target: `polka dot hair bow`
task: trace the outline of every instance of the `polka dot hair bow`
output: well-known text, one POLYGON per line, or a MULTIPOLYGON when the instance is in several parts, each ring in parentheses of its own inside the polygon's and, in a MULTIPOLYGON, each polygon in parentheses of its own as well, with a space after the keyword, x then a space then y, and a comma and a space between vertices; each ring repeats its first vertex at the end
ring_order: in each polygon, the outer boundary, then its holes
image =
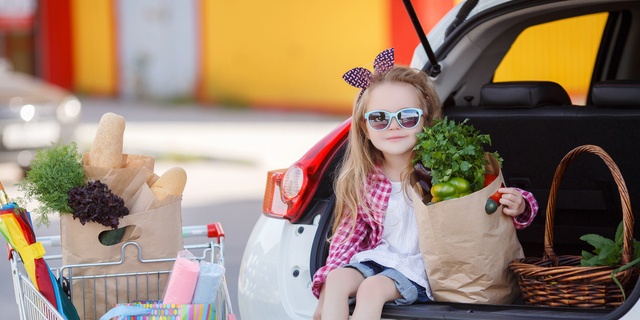
MULTIPOLYGON (((359 94, 358 99, 369 86, 370 84, 370 78, 374 75, 369 70, 361 67, 356 67, 346 72, 342 77, 349 85, 362 89, 359 94)), ((375 59, 373 64, 375 73, 385 73, 394 66, 394 48, 390 48, 380 53, 375 59)))

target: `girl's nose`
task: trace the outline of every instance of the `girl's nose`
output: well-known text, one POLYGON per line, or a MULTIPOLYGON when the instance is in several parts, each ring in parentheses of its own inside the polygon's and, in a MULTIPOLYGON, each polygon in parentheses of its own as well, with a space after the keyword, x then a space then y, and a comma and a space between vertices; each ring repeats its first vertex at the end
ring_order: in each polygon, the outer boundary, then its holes
POLYGON ((388 129, 390 130, 393 129, 397 129, 402 128, 399 124, 398 119, 396 117, 392 117, 391 122, 389 125, 388 129))

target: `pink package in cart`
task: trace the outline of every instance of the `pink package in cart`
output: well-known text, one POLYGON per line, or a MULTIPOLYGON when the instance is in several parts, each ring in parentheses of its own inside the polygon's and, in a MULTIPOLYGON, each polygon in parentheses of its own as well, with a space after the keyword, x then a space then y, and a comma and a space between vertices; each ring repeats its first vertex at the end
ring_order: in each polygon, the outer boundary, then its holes
POLYGON ((179 252, 170 274, 169 280, 165 289, 162 302, 166 304, 190 304, 192 301, 199 275, 200 269, 198 260, 189 250, 184 250, 179 252))
POLYGON ((99 320, 118 319, 132 319, 141 320, 164 319, 187 320, 200 320, 217 319, 214 304, 205 305, 201 304, 184 304, 180 305, 170 304, 164 304, 158 301, 137 301, 132 303, 128 303, 118 304, 99 320))

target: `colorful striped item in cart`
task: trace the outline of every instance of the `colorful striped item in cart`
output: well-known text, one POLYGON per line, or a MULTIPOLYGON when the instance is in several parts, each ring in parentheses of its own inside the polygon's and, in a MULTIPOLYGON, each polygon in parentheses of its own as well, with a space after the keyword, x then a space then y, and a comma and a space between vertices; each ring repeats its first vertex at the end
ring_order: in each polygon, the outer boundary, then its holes
POLYGON ((116 319, 139 320, 201 320, 216 319, 216 314, 214 304, 205 305, 201 304, 185 304, 181 305, 169 304, 163 304, 157 301, 141 301, 139 302, 118 304, 112 309, 99 319, 101 320, 116 319))

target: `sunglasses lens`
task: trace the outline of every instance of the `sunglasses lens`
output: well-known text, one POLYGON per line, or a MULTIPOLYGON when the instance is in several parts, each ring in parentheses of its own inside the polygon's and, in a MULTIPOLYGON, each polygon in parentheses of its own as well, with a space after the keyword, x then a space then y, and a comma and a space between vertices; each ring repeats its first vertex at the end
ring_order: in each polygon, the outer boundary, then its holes
POLYGON ((404 128, 409 129, 414 128, 418 124, 420 119, 420 115, 418 111, 416 110, 404 110, 398 114, 398 121, 404 128))
POLYGON ((384 112, 373 112, 368 116, 367 120, 371 127, 376 130, 381 130, 385 129, 388 125, 389 124, 390 116, 388 113, 384 112))

